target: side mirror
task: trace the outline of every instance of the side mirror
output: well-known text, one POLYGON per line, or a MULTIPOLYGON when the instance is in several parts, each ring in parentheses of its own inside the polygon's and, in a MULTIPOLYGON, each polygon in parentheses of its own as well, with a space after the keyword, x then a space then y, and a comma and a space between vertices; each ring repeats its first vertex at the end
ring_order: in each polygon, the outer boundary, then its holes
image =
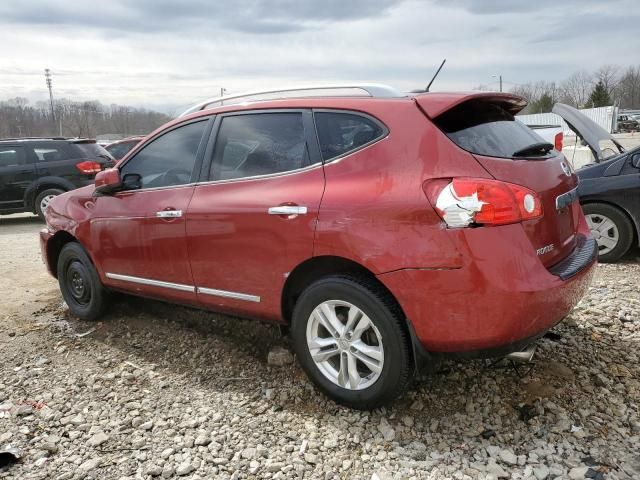
POLYGON ((638 168, 640 169, 640 154, 636 154, 632 156, 631 163, 633 167, 638 168))
POLYGON ((122 182, 120 178, 120 174, 119 170, 115 168, 112 168, 101 171, 96 174, 95 181, 95 192, 99 194, 107 195, 112 193, 118 189, 122 186, 122 182))

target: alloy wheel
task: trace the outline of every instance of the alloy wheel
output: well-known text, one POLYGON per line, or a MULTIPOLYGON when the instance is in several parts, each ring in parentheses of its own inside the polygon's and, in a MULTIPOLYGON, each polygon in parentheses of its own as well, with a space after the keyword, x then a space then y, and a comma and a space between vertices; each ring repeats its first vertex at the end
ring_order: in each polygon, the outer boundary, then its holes
POLYGON ((368 388, 378 380, 382 372, 384 364, 384 350, 381 334, 369 317, 359 308, 352 304, 341 300, 328 300, 317 306, 311 314, 307 323, 306 335, 307 345, 312 359, 319 370, 329 380, 340 387, 350 390, 360 390, 368 388))

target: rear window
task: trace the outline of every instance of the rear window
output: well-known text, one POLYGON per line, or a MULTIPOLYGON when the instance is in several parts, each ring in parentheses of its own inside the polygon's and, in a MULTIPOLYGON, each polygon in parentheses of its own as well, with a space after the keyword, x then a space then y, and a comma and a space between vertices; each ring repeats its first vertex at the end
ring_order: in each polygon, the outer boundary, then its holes
POLYGON ((326 161, 356 150, 380 138, 386 134, 386 129, 371 119, 357 114, 337 112, 315 112, 314 117, 323 159, 326 161))
POLYGON ((484 101, 472 100, 461 104, 447 111, 436 118, 435 123, 452 141, 465 150, 480 155, 505 158, 513 158, 515 153, 522 151, 535 144, 548 143, 541 137, 528 127, 520 122, 516 121, 514 116, 506 110, 500 104, 484 101))
POLYGON ((75 147, 79 150, 81 154, 81 158, 106 158, 111 159, 113 158, 109 152, 104 148, 96 143, 74 143, 75 147))

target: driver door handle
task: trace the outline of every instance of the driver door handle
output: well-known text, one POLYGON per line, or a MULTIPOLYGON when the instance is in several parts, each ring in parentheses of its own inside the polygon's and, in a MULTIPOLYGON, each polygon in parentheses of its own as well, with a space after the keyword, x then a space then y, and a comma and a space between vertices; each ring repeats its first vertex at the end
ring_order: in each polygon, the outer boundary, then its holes
POLYGON ((164 211, 160 211, 156 212, 156 217, 161 218, 178 218, 182 217, 182 210, 162 210, 164 211))
POLYGON ((270 207, 267 212, 271 215, 303 215, 307 214, 307 206, 282 205, 280 206, 270 207))

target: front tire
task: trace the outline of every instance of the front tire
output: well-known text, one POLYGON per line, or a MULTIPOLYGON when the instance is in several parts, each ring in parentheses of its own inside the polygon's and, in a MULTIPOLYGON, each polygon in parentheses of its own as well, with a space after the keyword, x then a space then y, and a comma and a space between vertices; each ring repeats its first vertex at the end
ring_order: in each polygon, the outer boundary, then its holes
POLYGON ((591 203, 583 206, 583 211, 590 229, 598 244, 599 253, 598 260, 604 263, 612 263, 618 261, 629 249, 633 240, 633 227, 626 215, 617 208, 607 204, 599 203, 591 203))
POLYGON ((313 382, 329 397, 338 403, 355 409, 368 410, 388 404, 403 393, 410 382, 413 369, 409 338, 402 313, 391 295, 374 282, 345 276, 334 276, 319 280, 307 288, 299 298, 294 308, 292 332, 293 345, 302 367, 313 382))
POLYGON ((58 259, 57 270, 58 279, 63 298, 67 304, 71 313, 83 320, 91 321, 99 318, 105 310, 107 293, 92 262, 82 246, 74 241, 63 246, 58 259))
POLYGON ((40 219, 44 221, 45 219, 44 217, 46 209, 49 203, 54 197, 64 193, 64 190, 52 188, 44 190, 37 195, 35 199, 35 209, 37 214, 40 219))

